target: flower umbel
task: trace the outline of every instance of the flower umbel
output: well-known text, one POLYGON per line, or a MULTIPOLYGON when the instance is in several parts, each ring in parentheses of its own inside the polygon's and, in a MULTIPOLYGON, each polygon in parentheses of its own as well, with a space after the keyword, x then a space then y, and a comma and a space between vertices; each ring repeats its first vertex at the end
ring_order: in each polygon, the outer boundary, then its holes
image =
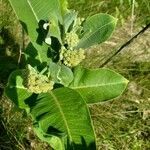
POLYGON ((79 39, 80 41, 78 34, 80 29, 81 31, 82 27, 81 25, 83 21, 83 19, 79 18, 77 18, 74 23, 73 27, 71 31, 66 33, 65 36, 64 40, 64 44, 61 48, 59 56, 60 56, 60 60, 67 66, 70 67, 74 67, 78 65, 78 64, 82 62, 83 59, 85 59, 85 53, 84 49, 80 48, 78 49, 76 48, 79 42, 79 39))
POLYGON ((85 54, 84 50, 80 48, 81 49, 75 50, 77 49, 71 50, 65 49, 65 47, 64 47, 61 49, 60 58, 66 66, 70 67, 74 67, 78 65, 78 64, 82 62, 83 59, 85 59, 85 54))
POLYGON ((48 91, 53 89, 54 82, 48 79, 48 77, 44 75, 37 72, 32 66, 28 65, 27 67, 28 68, 23 71, 24 85, 30 92, 36 93, 36 94, 40 93, 44 92, 42 93, 48 92, 48 91))
POLYGON ((78 36, 74 31, 70 31, 72 32, 66 33, 65 41, 65 45, 66 43, 69 49, 73 49, 73 47, 74 47, 78 44, 79 40, 78 36))

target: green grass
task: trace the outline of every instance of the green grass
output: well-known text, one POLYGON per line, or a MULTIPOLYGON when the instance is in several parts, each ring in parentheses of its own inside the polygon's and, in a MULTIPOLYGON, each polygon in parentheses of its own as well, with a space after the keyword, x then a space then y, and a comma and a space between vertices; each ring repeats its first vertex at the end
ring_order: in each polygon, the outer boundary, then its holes
MULTIPOLYGON (((132 9, 132 2, 133 0, 95 0, 78 0, 80 1, 73 0, 69 0, 70 4, 70 7, 76 9, 74 10, 78 10, 80 15, 84 17, 95 14, 96 13, 106 13, 111 14, 119 19, 119 24, 123 24, 131 15, 132 9)), ((150 1, 148 0, 135 0, 135 8, 134 12, 135 18, 135 22, 136 22, 140 25, 147 24, 150 20, 150 1)))
MULTIPOLYGON (((113 69, 125 76, 130 82, 128 88, 121 97, 107 102, 91 106, 90 109, 96 132, 97 138, 98 150, 150 150, 150 83, 150 44, 150 32, 149 30, 133 42, 130 46, 126 48, 109 63, 106 67, 113 69)), ((126 40, 130 38, 130 29, 131 21, 130 23, 132 5, 130 0, 110 0, 104 1, 100 0, 78 0, 80 1, 71 0, 70 7, 80 11, 78 13, 85 17, 99 12, 106 12, 118 17, 119 19, 119 24, 123 25, 118 27, 112 37, 108 42, 92 48, 87 51, 87 58, 83 64, 88 67, 93 68, 99 67, 102 62, 107 59, 111 53, 123 44, 126 40)), ((0 101, 0 132, 0 149, 5 150, 21 150, 32 149, 43 150, 48 149, 46 144, 39 141, 39 140, 34 134, 32 130, 30 119, 27 119, 24 112, 19 112, 15 110, 15 106, 3 95, 0 101)), ((2 0, 0 3, 0 20, 2 20, 0 23, 0 36, 1 40, 0 47, 0 61, 6 61, 6 65, 4 66, 0 64, 0 95, 2 94, 2 90, 1 86, 5 86, 8 76, 12 70, 18 67, 17 61, 18 55, 18 50, 16 45, 22 45, 21 34, 16 34, 21 32, 13 12, 6 0, 2 0), (3 32, 1 31, 3 26, 3 32)), ((136 0, 135 13, 134 32, 138 31, 141 25, 146 24, 150 19, 150 0, 136 0)))

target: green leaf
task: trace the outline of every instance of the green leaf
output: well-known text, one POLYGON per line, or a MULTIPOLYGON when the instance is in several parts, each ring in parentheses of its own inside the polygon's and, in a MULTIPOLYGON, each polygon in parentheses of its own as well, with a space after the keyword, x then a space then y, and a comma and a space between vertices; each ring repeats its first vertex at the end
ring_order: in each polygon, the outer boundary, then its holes
POLYGON ((52 21, 51 30, 50 32, 51 36, 54 36, 60 40, 61 38, 60 31, 58 27, 59 21, 62 25, 63 23, 62 18, 60 1, 58 0, 48 0, 43 2, 43 0, 18 0, 9 0, 12 6, 15 11, 17 16, 21 23, 23 27, 29 36, 32 43, 36 50, 37 48, 38 52, 38 58, 40 61, 41 62, 45 62, 46 57, 48 57, 45 54, 43 58, 43 53, 46 54, 46 52, 44 52, 48 50, 48 45, 43 42, 46 32, 44 35, 43 27, 40 22, 40 21, 44 20, 48 20, 47 19, 52 21))
POLYGON ((74 77, 73 74, 72 70, 68 67, 62 64, 59 72, 58 73, 57 78, 59 79, 60 83, 67 87, 72 81, 74 77))
POLYGON ((88 18, 87 19, 83 26, 84 34, 80 41, 79 42, 77 46, 77 48, 87 48, 95 44, 99 44, 107 40, 110 36, 114 30, 114 27, 115 29, 117 19, 107 14, 103 14, 101 13, 92 16, 88 18))
POLYGON ((69 87, 79 92, 86 101, 88 104, 101 102, 102 101, 109 100, 117 97, 121 95, 127 86, 128 80, 119 74, 109 69, 101 68, 103 69, 92 69, 94 70, 87 69, 80 67, 79 67, 74 70, 74 79, 72 83, 71 83, 69 87))
POLYGON ((76 18, 77 17, 77 13, 75 11, 71 11, 65 15, 64 18, 64 24, 65 34, 67 32, 72 24, 76 18))
POLYGON ((7 96, 8 97, 20 108, 23 109, 28 109, 28 107, 25 103, 25 99, 27 99, 30 95, 31 97, 32 93, 28 92, 26 88, 24 87, 23 82, 22 74, 22 70, 17 70, 13 72, 12 72, 9 78, 8 83, 5 89, 5 93, 7 96))
POLYGON ((64 150, 65 149, 61 139, 59 137, 49 134, 44 133, 41 129, 41 128, 38 127, 34 125, 34 131, 39 138, 43 141, 46 142, 51 145, 51 147, 55 150, 64 150))
POLYGON ((58 0, 60 1, 61 11, 63 17, 69 10, 68 9, 68 4, 67 0, 58 0))
POLYGON ((60 41, 58 42, 62 43, 61 36, 60 28, 58 27, 60 27, 58 22, 57 18, 53 17, 51 17, 50 24, 49 34, 48 37, 50 35, 51 37, 55 37, 60 41))
POLYGON ((42 51, 38 49, 38 51, 31 42, 27 45, 27 46, 24 52, 25 58, 26 59, 25 63, 28 64, 32 65, 33 66, 40 66, 41 62, 46 61, 47 63, 49 59, 47 57, 47 49, 42 49, 42 51), (42 59, 43 57, 43 61, 42 59))
POLYGON ((53 62, 50 62, 49 67, 49 75, 55 83, 60 83, 60 80, 58 78, 58 74, 61 69, 61 66, 60 65, 53 62))
MULTIPOLYGON (((90 149, 95 150, 95 137, 93 129, 91 122, 91 120, 87 106, 85 102, 79 94, 79 93, 71 89, 67 88, 59 88, 47 93, 45 93, 37 95, 33 95, 25 102, 28 103, 28 104, 30 108, 30 112, 33 119, 38 125, 38 126, 42 131, 43 133, 57 137, 59 137, 62 142, 63 142, 62 145, 65 145, 69 150, 68 146, 71 146, 73 150, 74 149, 86 149, 87 146, 90 149)), ((60 146, 61 148, 61 143, 60 146)))
POLYGON ((51 62, 49 66, 49 70, 50 74, 49 74, 56 83, 59 83, 67 87, 72 81, 74 77, 73 78, 73 73, 71 69, 68 67, 62 64, 58 64, 51 62))
POLYGON ((38 0, 38 3, 37 0, 9 0, 17 15, 20 21, 24 22, 27 26, 28 32, 31 37, 32 37, 31 39, 35 40, 37 38, 37 34, 36 29, 38 26, 39 21, 42 20, 51 19, 51 17, 54 18, 54 17, 61 22, 62 22, 61 7, 59 0, 47 0, 43 2, 43 0, 38 0), (22 10, 26 10, 24 11, 22 13, 22 10))

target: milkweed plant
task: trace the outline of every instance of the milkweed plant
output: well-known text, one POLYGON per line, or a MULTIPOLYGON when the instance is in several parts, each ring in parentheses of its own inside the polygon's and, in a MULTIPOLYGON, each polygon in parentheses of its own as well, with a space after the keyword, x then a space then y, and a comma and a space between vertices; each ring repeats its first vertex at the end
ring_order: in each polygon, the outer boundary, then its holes
POLYGON ((23 52, 24 62, 25 66, 20 69, 13 71, 10 76, 4 93, 20 108, 25 110, 28 115, 32 118, 34 131, 41 140, 46 142, 55 150, 96 150, 96 138, 89 110, 88 105, 112 99, 121 95, 127 86, 128 80, 119 74, 109 69, 104 68, 92 69, 88 69, 81 66, 81 63, 86 57, 85 53, 91 46, 102 43, 108 39, 114 30, 117 20, 113 17, 107 14, 100 13, 86 18, 86 19, 78 17, 78 13, 76 11, 67 9, 67 0, 9 0, 9 1, 19 20, 22 26, 26 32, 30 40, 26 48, 23 52))

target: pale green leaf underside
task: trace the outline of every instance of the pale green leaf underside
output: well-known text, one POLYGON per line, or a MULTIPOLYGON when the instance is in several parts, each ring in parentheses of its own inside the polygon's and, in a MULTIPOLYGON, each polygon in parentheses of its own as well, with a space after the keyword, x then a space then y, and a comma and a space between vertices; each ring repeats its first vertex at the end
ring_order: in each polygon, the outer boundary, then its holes
POLYGON ((73 73, 71 69, 68 67, 62 64, 61 66, 60 64, 61 67, 59 71, 58 72, 57 77, 62 85, 66 86, 67 87, 72 81, 74 77, 73 78, 73 73))
POLYGON ((28 107, 25 103, 25 99, 26 99, 30 96, 31 96, 32 93, 28 92, 26 88, 23 85, 23 80, 21 76, 22 76, 22 74, 21 70, 17 70, 13 72, 12 72, 9 78, 9 80, 6 88, 5 89, 5 94, 20 108, 24 109, 28 109, 28 107))
POLYGON ((77 48, 87 48, 93 45, 102 43, 103 42, 107 40, 111 35, 115 28, 117 19, 107 14, 100 13, 92 16, 88 18, 87 19, 83 25, 84 35, 79 42, 77 46, 77 48))
POLYGON ((92 70, 88 69, 85 69, 81 67, 79 67, 75 69, 74 74, 74 79, 72 83, 71 83, 69 87, 79 92, 85 99, 88 104, 101 102, 102 101, 109 100, 117 97, 121 95, 125 89, 128 82, 129 81, 119 74, 109 69, 101 68, 103 69, 96 69, 92 70))
POLYGON ((51 135, 58 136, 63 140, 65 141, 65 146, 66 144, 66 140, 68 139, 71 145, 72 143, 74 147, 78 143, 82 148, 83 144, 83 140, 87 145, 88 146, 93 146, 93 150, 95 150, 95 143, 94 145, 95 138, 88 110, 86 105, 84 101, 79 94, 75 91, 71 89, 65 88, 60 88, 48 93, 42 94, 35 96, 34 95, 30 98, 28 100, 31 110, 31 114, 34 120, 38 121, 39 126, 43 131, 43 132, 47 133, 51 135))
POLYGON ((51 74, 49 74, 55 83, 58 83, 63 85, 67 87, 72 81, 73 79, 73 74, 72 70, 68 67, 62 64, 59 64, 51 62, 49 65, 49 73, 51 74))
POLYGON ((58 137, 53 135, 47 134, 44 133, 41 129, 41 128, 34 126, 34 131, 39 138, 43 141, 49 143, 54 150, 64 150, 65 149, 61 139, 58 137))

